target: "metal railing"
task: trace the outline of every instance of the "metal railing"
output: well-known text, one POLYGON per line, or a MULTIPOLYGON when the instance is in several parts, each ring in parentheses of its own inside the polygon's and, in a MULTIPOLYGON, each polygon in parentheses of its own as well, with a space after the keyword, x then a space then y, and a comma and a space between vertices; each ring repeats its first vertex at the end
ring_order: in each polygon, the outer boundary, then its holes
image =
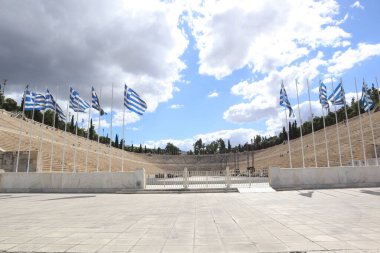
POLYGON ((268 170, 266 169, 256 171, 250 170, 241 171, 239 170, 230 170, 228 166, 226 170, 198 171, 189 171, 186 169, 179 171, 173 171, 154 174, 146 174, 146 189, 202 189, 225 188, 269 187, 269 183, 268 170))

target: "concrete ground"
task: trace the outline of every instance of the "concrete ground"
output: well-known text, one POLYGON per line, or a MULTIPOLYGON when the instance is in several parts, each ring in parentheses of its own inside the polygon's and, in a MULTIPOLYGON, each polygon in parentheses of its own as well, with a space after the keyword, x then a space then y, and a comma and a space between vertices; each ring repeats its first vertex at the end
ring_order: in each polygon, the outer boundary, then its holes
POLYGON ((380 188, 274 192, 270 193, 218 193, 196 194, 144 194, 140 195, 112 194, 0 194, 0 251, 19 252, 195 252, 268 252, 307 251, 376 252, 380 252, 380 188))

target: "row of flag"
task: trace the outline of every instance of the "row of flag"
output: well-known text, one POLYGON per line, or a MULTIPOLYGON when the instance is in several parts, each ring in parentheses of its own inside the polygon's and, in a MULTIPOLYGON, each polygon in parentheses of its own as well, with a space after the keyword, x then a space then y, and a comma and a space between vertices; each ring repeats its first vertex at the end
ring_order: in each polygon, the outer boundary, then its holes
MULTIPOLYGON (((66 116, 61 108, 55 100, 53 96, 47 88, 46 94, 30 91, 28 85, 25 90, 24 109, 26 111, 44 111, 51 110, 56 112, 61 120, 66 121, 66 116)), ((92 88, 92 99, 91 104, 83 99, 76 90, 71 87, 70 88, 69 107, 76 112, 84 113, 88 109, 91 107, 99 112, 100 116, 108 114, 101 108, 99 98, 93 87, 92 88)), ((147 104, 140 96, 140 95, 126 85, 124 87, 124 106, 131 111, 139 115, 143 115, 147 108, 147 104)))
MULTIPOLYGON (((319 101, 323 108, 329 109, 329 101, 334 105, 343 105, 346 103, 345 98, 345 94, 342 83, 341 81, 330 95, 331 96, 327 96, 327 89, 326 85, 322 82, 320 82, 319 91, 319 101)), ((363 82, 362 92, 362 96, 359 102, 360 106, 367 112, 371 110, 375 105, 368 92, 368 88, 367 84, 363 82)), ((294 112, 292 108, 289 100, 283 83, 282 82, 280 93, 280 106, 282 106, 289 110, 289 117, 294 116, 294 112)))

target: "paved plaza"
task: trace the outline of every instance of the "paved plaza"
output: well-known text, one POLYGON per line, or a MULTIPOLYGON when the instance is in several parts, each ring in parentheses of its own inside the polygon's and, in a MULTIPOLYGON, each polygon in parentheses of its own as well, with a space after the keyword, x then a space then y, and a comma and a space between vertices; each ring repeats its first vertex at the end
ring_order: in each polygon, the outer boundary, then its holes
POLYGON ((0 252, 185 252, 243 252, 330 251, 349 252, 380 252, 380 188, 346 189, 274 192, 270 193, 213 193, 191 194, 0 194, 0 252))

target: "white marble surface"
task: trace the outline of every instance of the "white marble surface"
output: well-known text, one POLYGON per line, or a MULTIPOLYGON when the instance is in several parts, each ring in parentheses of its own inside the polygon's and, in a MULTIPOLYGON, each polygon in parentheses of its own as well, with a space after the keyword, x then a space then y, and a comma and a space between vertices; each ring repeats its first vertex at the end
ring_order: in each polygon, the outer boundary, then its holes
POLYGON ((297 251, 380 252, 380 188, 353 189, 251 193, 164 194, 32 194, 0 194, 0 251, 20 252, 276 252, 297 251))

